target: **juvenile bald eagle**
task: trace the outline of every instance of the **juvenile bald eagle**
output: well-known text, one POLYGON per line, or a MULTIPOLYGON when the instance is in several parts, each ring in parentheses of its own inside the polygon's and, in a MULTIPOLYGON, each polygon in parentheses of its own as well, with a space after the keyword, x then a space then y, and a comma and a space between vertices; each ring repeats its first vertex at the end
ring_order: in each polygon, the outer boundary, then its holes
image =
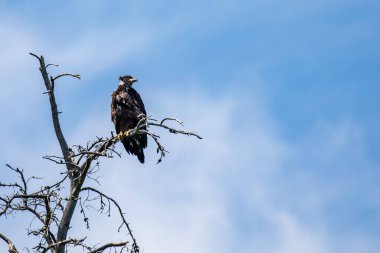
POLYGON ((139 94, 131 85, 138 80, 129 75, 119 77, 119 84, 117 90, 113 92, 112 97, 111 110, 112 118, 117 134, 121 135, 121 140, 128 154, 136 155, 141 163, 144 163, 144 154, 143 149, 147 147, 147 134, 140 134, 126 138, 125 133, 137 126, 140 119, 146 115, 144 104, 139 94))

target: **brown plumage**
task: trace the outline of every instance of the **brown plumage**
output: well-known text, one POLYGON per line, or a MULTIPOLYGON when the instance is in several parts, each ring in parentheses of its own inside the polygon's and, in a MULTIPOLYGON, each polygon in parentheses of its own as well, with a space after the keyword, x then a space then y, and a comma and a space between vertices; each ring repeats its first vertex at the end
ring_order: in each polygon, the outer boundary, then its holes
MULTIPOLYGON (((141 117, 145 117, 146 113, 144 105, 142 100, 140 96, 136 90, 132 88, 132 84, 138 80, 129 75, 119 78, 119 84, 117 90, 113 92, 112 97, 111 110, 112 118, 117 134, 121 134, 126 132, 134 128, 138 123, 141 117)), ((144 163, 144 154, 143 149, 147 147, 147 134, 140 134, 135 136, 127 138, 122 138, 121 142, 122 142, 127 152, 130 154, 136 155, 141 163, 144 163)))

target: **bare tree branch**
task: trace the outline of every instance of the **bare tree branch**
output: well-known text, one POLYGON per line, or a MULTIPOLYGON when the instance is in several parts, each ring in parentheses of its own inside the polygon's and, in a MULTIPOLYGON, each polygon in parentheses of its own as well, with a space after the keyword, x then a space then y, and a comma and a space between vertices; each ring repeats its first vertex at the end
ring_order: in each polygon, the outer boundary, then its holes
POLYGON ((82 239, 72 239, 72 238, 65 240, 60 241, 56 243, 50 245, 46 248, 43 249, 42 253, 44 253, 51 249, 52 249, 64 246, 68 244, 76 245, 82 246, 88 249, 88 250, 92 249, 89 247, 84 245, 83 243, 86 238, 86 237, 82 239))
MULTIPOLYGON (((47 64, 46 67, 47 68, 50 66, 60 67, 59 66, 58 64, 54 64, 50 63, 51 64, 47 64)), ((32 55, 33 55, 33 54, 32 53, 32 55)))
POLYGON ((50 82, 48 73, 47 72, 45 63, 43 55, 39 57, 35 54, 31 53, 30 54, 35 57, 39 60, 40 68, 39 68, 43 78, 45 85, 47 91, 48 91, 52 117, 53 121, 53 125, 55 130, 56 136, 60 145, 62 153, 67 164, 67 169, 70 170, 72 169, 70 164, 69 155, 69 147, 66 141, 62 131, 61 128, 58 113, 59 115, 58 110, 56 102, 52 83, 50 82))
POLYGON ((189 136, 194 136, 198 138, 198 139, 202 139, 203 138, 199 135, 193 132, 189 132, 181 130, 176 129, 163 124, 162 121, 160 124, 152 122, 149 122, 148 125, 151 126, 157 126, 163 128, 168 129, 170 133, 179 134, 181 134, 189 136))
POLYGON ((54 81, 58 79, 59 78, 66 76, 70 76, 78 79, 81 79, 81 76, 78 74, 64 73, 65 74, 61 74, 53 78, 54 81))
POLYGON ((168 117, 163 119, 162 119, 160 123, 160 125, 164 125, 162 124, 166 121, 174 121, 181 125, 181 126, 185 126, 183 125, 183 121, 177 120, 179 119, 173 118, 168 117))
POLYGON ((0 239, 4 240, 8 245, 9 251, 8 249, 9 253, 19 253, 14 244, 11 240, 4 235, 0 233, 0 239))
POLYGON ((96 249, 90 251, 89 253, 100 253, 107 249, 112 248, 119 247, 123 247, 127 245, 129 243, 127 242, 120 242, 118 243, 108 243, 96 249))
POLYGON ((125 218, 121 208, 117 202, 112 198, 108 196, 96 189, 91 187, 84 187, 81 189, 81 193, 83 191, 91 191, 96 193, 105 198, 109 201, 113 203, 117 208, 119 212, 120 218, 121 216, 122 221, 121 225, 120 225, 118 230, 120 231, 121 227, 124 225, 125 225, 128 231, 128 232, 132 239, 134 244, 137 244, 132 232, 125 218))

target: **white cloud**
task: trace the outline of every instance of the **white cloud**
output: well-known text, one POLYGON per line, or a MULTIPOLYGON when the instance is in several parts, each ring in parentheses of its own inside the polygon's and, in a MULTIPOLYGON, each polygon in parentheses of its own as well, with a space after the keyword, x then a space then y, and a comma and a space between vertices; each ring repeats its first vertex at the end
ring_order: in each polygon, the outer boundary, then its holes
POLYGON ((334 252, 329 249, 328 242, 324 236, 320 234, 321 232, 314 229, 309 229, 306 225, 302 224, 294 217, 285 213, 277 212, 271 215, 271 219, 275 224, 276 229, 278 232, 278 236, 277 241, 275 238, 275 243, 268 252, 279 253, 301 253, 305 252, 316 253, 323 253, 334 252))

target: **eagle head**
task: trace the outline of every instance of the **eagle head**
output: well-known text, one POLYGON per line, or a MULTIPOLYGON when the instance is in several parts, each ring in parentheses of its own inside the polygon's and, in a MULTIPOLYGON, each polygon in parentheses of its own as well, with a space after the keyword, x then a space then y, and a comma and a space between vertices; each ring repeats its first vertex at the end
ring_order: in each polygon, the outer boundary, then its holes
POLYGON ((129 87, 132 86, 133 83, 137 81, 137 79, 136 79, 130 75, 126 75, 124 76, 120 76, 119 79, 119 85, 124 85, 129 87))

